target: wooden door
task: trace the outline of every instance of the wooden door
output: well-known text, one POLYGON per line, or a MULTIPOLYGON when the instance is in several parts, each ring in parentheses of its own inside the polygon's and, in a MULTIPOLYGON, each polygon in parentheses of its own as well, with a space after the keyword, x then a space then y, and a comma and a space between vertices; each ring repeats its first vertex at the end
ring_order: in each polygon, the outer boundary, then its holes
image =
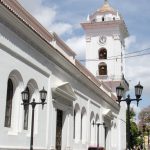
POLYGON ((57 109, 57 114, 56 127, 56 150, 61 150, 61 146, 62 134, 62 126, 63 112, 62 110, 57 109))

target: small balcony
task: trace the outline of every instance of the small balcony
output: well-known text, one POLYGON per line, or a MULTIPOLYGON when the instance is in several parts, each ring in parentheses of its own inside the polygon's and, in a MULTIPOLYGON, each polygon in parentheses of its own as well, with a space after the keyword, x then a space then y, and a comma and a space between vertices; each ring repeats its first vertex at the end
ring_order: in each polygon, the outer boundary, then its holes
POLYGON ((127 87, 129 87, 129 83, 127 81, 124 76, 124 74, 119 76, 113 75, 107 76, 109 75, 99 75, 99 73, 97 70, 96 77, 98 80, 111 81, 117 81, 121 80, 125 83, 127 87))

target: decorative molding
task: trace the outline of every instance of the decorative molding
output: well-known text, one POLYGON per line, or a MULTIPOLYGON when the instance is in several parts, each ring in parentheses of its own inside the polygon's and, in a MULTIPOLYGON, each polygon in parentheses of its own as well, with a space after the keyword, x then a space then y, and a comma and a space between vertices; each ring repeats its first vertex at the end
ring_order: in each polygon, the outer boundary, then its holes
POLYGON ((61 47, 63 51, 64 50, 68 55, 72 55, 73 58, 74 56, 75 58, 76 54, 67 44, 63 42, 55 32, 53 32, 53 40, 57 42, 56 43, 60 46, 60 49, 61 47))
POLYGON ((98 108, 101 108, 100 104, 97 103, 92 100, 89 102, 98 108))
POLYGON ((56 97, 57 99, 57 96, 61 97, 70 101, 70 100, 73 101, 76 99, 71 95, 70 95, 66 92, 58 88, 59 89, 52 89, 52 90, 54 94, 54 95, 58 95, 53 97, 55 98, 56 97))
POLYGON ((112 36, 114 40, 120 40, 120 36, 115 34, 112 36))
POLYGON ((72 89, 71 85, 67 82, 65 83, 63 83, 55 88, 52 88, 53 96, 54 98, 61 97, 68 100, 73 102, 74 101, 77 99, 73 89, 72 89))
POLYGON ((84 100, 88 101, 89 99, 86 95, 82 95, 84 94, 76 90, 74 92, 79 96, 83 98, 84 100))
POLYGON ((10 0, 12 1, 6 0, 1 0, 1 3, 13 14, 23 22, 31 28, 36 32, 39 32, 37 33, 48 41, 51 41, 53 37, 52 34, 47 31, 33 16, 20 5, 20 3, 19 3, 15 0, 10 0))
POLYGON ((107 40, 107 37, 103 35, 100 35, 98 41, 100 45, 105 45, 107 40))
POLYGON ((103 117, 109 118, 111 120, 115 118, 113 117, 116 117, 112 111, 110 110, 112 109, 107 109, 105 107, 102 113, 103 117))
POLYGON ((57 99, 53 99, 52 101, 54 105, 55 109, 59 108, 64 111, 68 111, 72 110, 73 107, 68 105, 63 104, 57 101, 57 99))

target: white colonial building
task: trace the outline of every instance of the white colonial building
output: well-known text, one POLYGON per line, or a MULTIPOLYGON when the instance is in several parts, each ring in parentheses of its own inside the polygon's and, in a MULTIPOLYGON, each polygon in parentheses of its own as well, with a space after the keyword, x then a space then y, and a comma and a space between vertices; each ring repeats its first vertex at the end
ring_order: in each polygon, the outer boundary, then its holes
POLYGON ((0 0, 0 69, 1 73, 0 78, 0 129, 0 150, 22 150, 29 149, 31 134, 31 107, 23 108, 22 101, 21 92, 26 89, 29 93, 29 100, 31 103, 34 98, 38 103, 40 99, 39 91, 44 87, 47 92, 46 104, 42 110, 42 106, 37 105, 35 109, 34 128, 34 149, 39 150, 86 150, 90 147, 96 147, 99 142, 99 147, 103 147, 107 150, 126 150, 126 122, 125 107, 119 106, 116 101, 115 89, 121 82, 128 91, 128 84, 124 77, 124 70, 125 64, 123 57, 125 46, 125 38, 129 35, 122 17, 118 12, 111 7, 107 1, 104 2, 103 6, 94 13, 88 17, 87 21, 81 24, 86 34, 86 68, 75 59, 76 54, 58 37, 56 33, 50 33, 34 18, 15 0, 0 0), (93 126, 93 121, 96 123, 105 123, 105 126, 99 125, 99 133, 96 125, 93 126), (119 56, 119 59, 114 58, 114 56, 119 56))

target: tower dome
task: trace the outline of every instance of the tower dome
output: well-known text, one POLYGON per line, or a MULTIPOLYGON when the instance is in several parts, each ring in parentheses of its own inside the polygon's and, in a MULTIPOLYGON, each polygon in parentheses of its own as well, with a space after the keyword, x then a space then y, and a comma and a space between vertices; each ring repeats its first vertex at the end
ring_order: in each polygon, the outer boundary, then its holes
POLYGON ((112 7, 111 6, 108 1, 109 0, 104 0, 104 4, 96 11, 91 15, 89 17, 87 21, 92 22, 99 22, 108 21, 121 20, 121 17, 117 10, 116 10, 112 7))
POLYGON ((103 5, 98 11, 101 13, 105 13, 109 12, 113 13, 117 11, 111 7, 108 1, 109 0, 105 0, 103 5))

